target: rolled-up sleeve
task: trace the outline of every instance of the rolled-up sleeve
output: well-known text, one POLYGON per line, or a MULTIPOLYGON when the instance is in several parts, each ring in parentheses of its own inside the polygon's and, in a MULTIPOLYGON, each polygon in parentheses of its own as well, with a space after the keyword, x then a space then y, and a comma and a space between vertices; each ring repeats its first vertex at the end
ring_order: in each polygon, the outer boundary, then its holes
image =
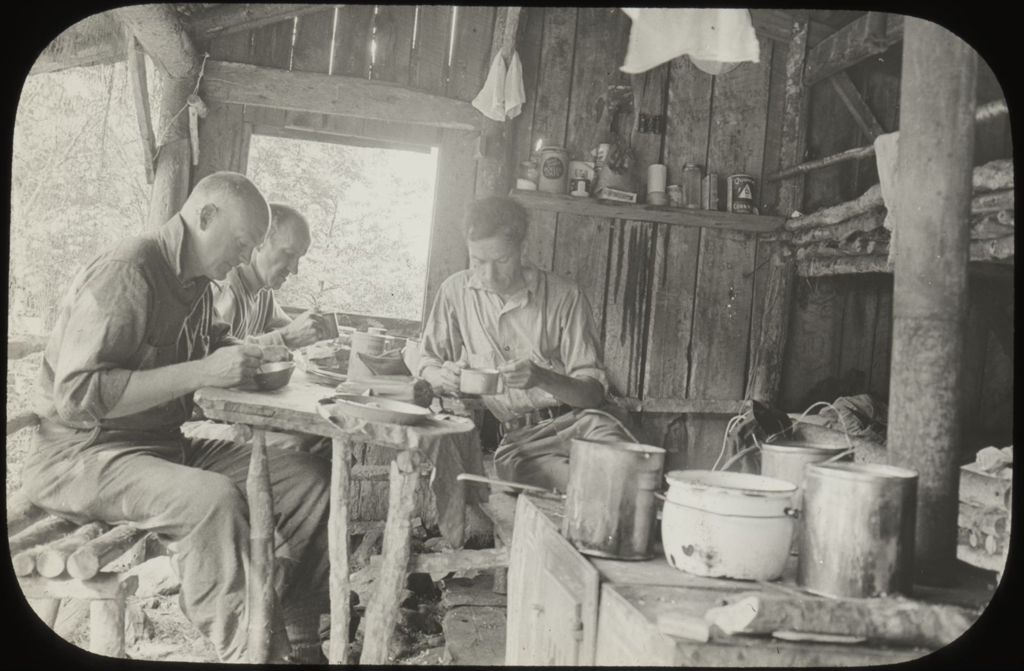
POLYGON ((601 354, 601 349, 591 308, 585 295, 578 287, 568 296, 563 323, 563 334, 560 344, 560 352, 565 368, 566 375, 577 379, 588 378, 598 381, 607 392, 608 385, 601 354))
POLYGON ((151 290, 144 276, 134 265, 118 262, 110 262, 94 267, 74 297, 54 367, 54 405, 61 418, 74 423, 95 423, 106 416, 119 402, 133 372, 131 362, 144 342, 151 290))
POLYGON ((431 367, 441 367, 445 361, 455 361, 461 354, 463 347, 463 340, 450 290, 450 282, 446 281, 439 289, 424 328, 421 344, 421 357, 416 375, 421 377, 424 370, 431 367))

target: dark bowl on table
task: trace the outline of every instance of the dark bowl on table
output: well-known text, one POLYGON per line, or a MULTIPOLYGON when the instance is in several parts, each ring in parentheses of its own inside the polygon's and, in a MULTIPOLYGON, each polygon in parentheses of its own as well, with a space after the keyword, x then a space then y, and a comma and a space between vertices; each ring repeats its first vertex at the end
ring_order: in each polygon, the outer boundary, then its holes
POLYGON ((288 384, 295 368, 295 363, 291 361, 283 361, 281 362, 275 362, 262 365, 254 375, 253 380, 254 386, 261 390, 273 390, 278 389, 288 384))

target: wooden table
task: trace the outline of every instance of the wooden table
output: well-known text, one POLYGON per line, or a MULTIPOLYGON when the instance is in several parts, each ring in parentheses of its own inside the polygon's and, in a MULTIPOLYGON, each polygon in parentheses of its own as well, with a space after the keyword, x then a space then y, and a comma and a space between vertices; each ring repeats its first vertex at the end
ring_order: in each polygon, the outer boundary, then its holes
MULTIPOLYGON (((921 657, 929 650, 873 644, 849 645, 784 641, 763 637, 734 636, 704 643, 668 635, 659 631, 658 616, 668 613, 703 618, 704 613, 723 598, 758 589, 758 583, 698 577, 672 568, 660 553, 648 561, 620 561, 583 556, 560 534, 563 504, 522 495, 518 497, 509 572, 505 664, 512 665, 710 666, 862 666, 897 663, 921 657)), ((785 591, 792 588, 795 562, 791 562, 783 581, 764 588, 785 591)))
MULTIPOLYGON (((332 456, 329 525, 331 627, 328 659, 331 664, 347 664, 350 588, 348 495, 351 475, 351 444, 367 440, 366 433, 372 438, 382 436, 385 426, 394 435, 394 425, 383 425, 367 422, 362 434, 357 439, 315 412, 318 401, 334 394, 333 389, 311 382, 303 371, 296 370, 289 384, 280 390, 259 392, 204 387, 196 392, 194 400, 208 418, 250 426, 258 435, 263 430, 296 431, 332 439, 332 456)), ((407 448, 416 443, 416 434, 429 430, 409 425, 402 434, 409 438, 402 444, 382 439, 369 441, 397 449, 396 458, 391 462, 389 502, 379 573, 375 593, 368 606, 363 649, 360 662, 364 664, 387 664, 387 649, 397 618, 399 601, 410 559, 410 533, 417 486, 422 471, 429 472, 430 464, 419 452, 407 448)), ((262 447, 262 440, 253 440, 255 451, 262 447)))

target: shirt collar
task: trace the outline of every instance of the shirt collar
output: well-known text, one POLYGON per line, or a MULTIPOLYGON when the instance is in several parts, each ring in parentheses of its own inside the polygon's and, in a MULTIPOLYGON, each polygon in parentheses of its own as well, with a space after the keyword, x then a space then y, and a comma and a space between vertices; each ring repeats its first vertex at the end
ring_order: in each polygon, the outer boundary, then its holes
MULTIPOLYGON (((522 267, 526 291, 529 297, 536 293, 540 280, 540 271, 532 264, 528 262, 524 262, 522 267)), ((470 272, 466 287, 477 290, 488 291, 480 282, 478 276, 474 273, 470 272)))
POLYGON ((250 294, 255 294, 265 287, 259 277, 255 269, 251 263, 247 263, 236 267, 235 271, 246 291, 250 294))
POLYGON ((183 244, 185 233, 185 223, 180 214, 176 214, 157 230, 157 237, 163 255, 179 281, 184 285, 182 263, 183 244))

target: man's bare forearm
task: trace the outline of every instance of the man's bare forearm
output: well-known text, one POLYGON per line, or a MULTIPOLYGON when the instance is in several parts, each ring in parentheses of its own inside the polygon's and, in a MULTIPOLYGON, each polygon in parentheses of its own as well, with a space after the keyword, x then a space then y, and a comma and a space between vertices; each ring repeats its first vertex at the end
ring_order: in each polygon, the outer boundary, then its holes
POLYGON ((171 401, 186 394, 193 392, 205 384, 201 360, 180 363, 154 369, 133 371, 120 399, 106 416, 113 418, 122 417, 138 413, 171 401))

